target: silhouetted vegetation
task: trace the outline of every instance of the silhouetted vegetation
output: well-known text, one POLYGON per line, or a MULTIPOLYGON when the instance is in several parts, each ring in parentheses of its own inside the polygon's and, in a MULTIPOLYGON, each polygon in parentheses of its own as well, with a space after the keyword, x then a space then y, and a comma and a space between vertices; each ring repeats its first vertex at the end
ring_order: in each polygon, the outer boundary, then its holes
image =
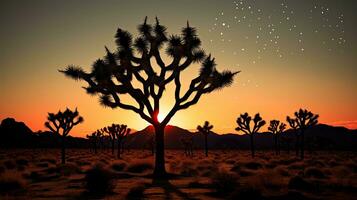
POLYGON ((281 142, 280 141, 280 137, 281 133, 285 130, 286 126, 286 124, 282 123, 281 124, 279 120, 271 120, 270 122, 270 126, 268 127, 268 131, 269 131, 273 134, 274 142, 274 147, 276 154, 280 154, 280 146, 281 142))
POLYGON ((213 125, 210 125, 208 121, 205 121, 204 125, 202 126, 197 126, 197 130, 204 135, 205 141, 205 154, 207 158, 208 155, 208 135, 213 132, 210 130, 213 129, 213 125))
POLYGON ((75 111, 71 111, 71 110, 67 108, 64 112, 58 111, 59 112, 55 114, 53 113, 48 113, 47 122, 45 122, 45 126, 53 133, 59 135, 61 135, 62 142, 61 153, 62 157, 61 155, 62 164, 66 163, 65 162, 65 141, 66 137, 72 129, 75 126, 83 122, 83 117, 79 116, 77 109, 75 111))
POLYGON ((265 125, 266 122, 261 118, 259 113, 258 113, 255 115, 253 120, 254 124, 253 128, 251 128, 250 123, 252 119, 248 114, 249 113, 245 113, 240 115, 236 120, 238 127, 234 130, 238 131, 241 131, 250 136, 251 152, 252 157, 256 156, 255 155, 254 139, 254 135, 258 132, 261 127, 265 125))
POLYGON ((297 128, 300 132, 300 142, 299 144, 299 139, 297 142, 299 145, 296 146, 300 146, 300 155, 301 159, 304 159, 304 155, 305 145, 304 143, 305 131, 309 128, 318 124, 318 119, 319 115, 313 114, 312 112, 305 109, 298 109, 300 110, 294 113, 295 118, 293 118, 287 117, 287 120, 292 128, 295 127, 295 129, 297 128))
POLYGON ((106 55, 103 59, 99 59, 94 62, 91 72, 85 72, 82 68, 72 65, 68 66, 65 70, 59 70, 67 76, 76 80, 84 80, 89 84, 85 89, 90 94, 98 95, 102 105, 112 108, 120 108, 133 111, 138 114, 155 128, 155 137, 156 147, 155 166, 154 173, 156 177, 166 177, 164 149, 164 129, 172 117, 180 110, 186 109, 198 102, 201 96, 231 85, 234 77, 238 72, 225 71, 221 72, 217 71, 215 62, 211 55, 206 55, 204 51, 200 48, 201 42, 196 33, 196 29, 190 26, 188 22, 186 27, 183 28, 180 36, 178 35, 167 36, 166 27, 160 24, 158 18, 153 26, 147 23, 147 18, 145 18, 144 23, 139 26, 139 35, 134 41, 130 33, 119 28, 115 36, 117 47, 117 52, 112 52, 106 47, 106 55), (168 84, 175 83, 175 101, 174 105, 162 122, 158 121, 157 117, 160 111, 160 100, 168 84), (187 91, 181 95, 181 84, 180 80, 181 72, 189 67, 194 63, 201 63, 201 68, 197 77, 192 80, 187 91), (165 52, 172 60, 169 64, 165 64, 161 56, 160 51, 162 47, 166 47, 165 52), (128 104, 122 101, 122 95, 128 95, 136 102, 138 106, 128 104), (159 67, 160 71, 156 73, 151 63, 152 58, 159 67), (143 86, 137 89, 133 84, 134 80, 138 81, 143 86), (154 101, 149 101, 150 97, 154 101))
POLYGON ((181 143, 183 144, 184 150, 186 156, 193 156, 193 138, 192 136, 190 137, 185 137, 181 138, 181 143))

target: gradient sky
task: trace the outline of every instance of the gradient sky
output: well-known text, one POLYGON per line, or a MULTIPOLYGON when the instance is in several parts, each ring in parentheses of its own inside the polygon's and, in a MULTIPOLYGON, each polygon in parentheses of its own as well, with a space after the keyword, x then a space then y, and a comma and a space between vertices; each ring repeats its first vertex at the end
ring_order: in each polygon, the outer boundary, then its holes
MULTIPOLYGON (((320 122, 335 125, 357 128, 357 39, 357 0, 323 0, 319 1, 307 0, 257 0, 233 1, 223 0, 150 1, 146 0, 116 1, 36 1, 2 0, 0 4, 0 42, 1 46, 0 61, 0 118, 13 117, 26 123, 34 131, 43 130, 47 112, 55 112, 66 107, 77 108, 86 121, 74 129, 72 135, 83 136, 98 128, 114 123, 124 123, 135 129, 143 129, 147 124, 140 117, 129 111, 101 107, 96 97, 89 97, 81 87, 87 85, 83 82, 76 82, 65 77, 56 71, 72 63, 88 69, 93 61, 104 56, 104 44, 114 50, 114 34, 118 27, 137 34, 136 27, 147 15, 151 23, 157 15, 163 24, 167 26, 169 34, 178 34, 181 28, 186 25, 186 19, 197 29, 205 50, 216 58, 218 69, 242 70, 231 87, 203 96, 198 104, 177 114, 170 123, 190 130, 207 120, 215 126, 214 131, 221 133, 234 132, 236 118, 240 113, 247 112, 251 114, 259 112, 266 121, 274 119, 285 120, 286 115, 290 115, 301 106, 321 115, 320 122)), ((198 72, 199 66, 192 66, 185 74, 183 82, 187 82, 198 72)), ((164 113, 169 111, 171 99, 169 94, 163 99, 162 106, 164 113)))

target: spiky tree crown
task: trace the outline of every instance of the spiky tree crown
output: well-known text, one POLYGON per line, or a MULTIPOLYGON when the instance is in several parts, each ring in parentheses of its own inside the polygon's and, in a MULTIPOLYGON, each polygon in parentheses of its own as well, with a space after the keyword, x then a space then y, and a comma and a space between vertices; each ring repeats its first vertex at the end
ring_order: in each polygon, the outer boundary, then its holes
POLYGON ((203 126, 197 126, 197 130, 201 133, 205 135, 207 135, 212 132, 211 129, 213 129, 213 125, 209 125, 211 124, 207 121, 205 121, 203 126))
POLYGON ((270 122, 270 126, 268 128, 269 131, 274 134, 281 133, 285 130, 286 126, 287 125, 283 123, 278 120, 271 120, 270 122))
POLYGON ((266 124, 266 123, 261 117, 259 113, 255 114, 253 121, 254 125, 252 129, 250 126, 250 123, 252 119, 247 112, 243 114, 241 114, 240 117, 238 117, 236 121, 238 126, 235 130, 237 131, 241 131, 247 134, 253 134, 258 132, 260 128, 266 124))
POLYGON ((148 24, 146 17, 144 23, 138 26, 139 36, 135 40, 130 33, 119 28, 115 36, 117 47, 116 51, 112 52, 107 48, 105 48, 106 52, 104 59, 99 59, 94 62, 90 72, 86 72, 82 68, 72 65, 68 66, 65 70, 59 70, 67 76, 76 80, 85 80, 88 84, 86 88, 87 93, 100 96, 100 104, 113 108, 119 107, 123 109, 131 110, 137 113, 144 119, 152 124, 158 123, 157 117, 159 110, 159 101, 167 85, 171 82, 175 82, 175 104, 167 116, 161 123, 166 125, 173 115, 179 110, 185 109, 197 103, 202 94, 204 94, 232 85, 233 77, 239 72, 234 72, 228 71, 218 72, 216 68, 214 59, 209 55, 207 56, 201 47, 201 42, 197 35, 196 30, 187 23, 187 26, 183 28, 180 35, 174 35, 168 36, 165 26, 161 25, 157 17, 154 25, 148 24), (180 73, 194 63, 201 63, 201 67, 198 76, 192 80, 188 90, 182 96, 181 91, 180 73), (137 105, 128 104, 123 102, 121 98, 122 94, 127 94, 133 98, 137 105), (160 50, 164 47, 167 55, 173 59, 170 63, 165 64, 160 54, 160 50), (152 57, 161 70, 157 73, 152 66, 152 57), (133 84, 133 79, 140 83, 143 87, 135 87, 133 84), (150 97, 154 101, 149 101, 150 97))
POLYGON ((292 128, 295 129, 305 129, 315 125, 319 123, 318 122, 319 115, 315 114, 314 114, 306 109, 298 109, 300 110, 294 113, 295 118, 290 118, 288 115, 287 120, 292 128))
POLYGON ((71 110, 67 108, 64 112, 60 111, 56 113, 48 113, 47 121, 45 122, 45 126, 52 132, 57 134, 61 134, 63 136, 67 136, 73 127, 84 121, 83 117, 79 116, 79 112, 76 108, 75 111, 71 111, 71 110))

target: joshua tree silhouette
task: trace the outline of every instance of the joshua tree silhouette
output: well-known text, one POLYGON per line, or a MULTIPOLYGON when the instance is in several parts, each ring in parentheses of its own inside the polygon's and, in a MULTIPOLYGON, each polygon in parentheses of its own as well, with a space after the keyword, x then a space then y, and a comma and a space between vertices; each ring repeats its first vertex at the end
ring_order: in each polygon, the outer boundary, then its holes
POLYGON ((197 128, 198 131, 204 135, 205 141, 205 154, 207 158, 208 155, 208 144, 207 139, 209 134, 212 133, 211 130, 212 128, 213 130, 213 125, 210 125, 208 121, 205 121, 204 125, 201 128, 200 124, 197 128))
MULTIPOLYGON (((106 127, 105 127, 101 130, 104 130, 102 131, 108 134, 110 138, 112 151, 112 155, 114 155, 115 145, 116 135, 114 131, 110 131, 110 126, 106 127)), ((114 125, 115 124, 111 125, 114 126, 114 125)))
POLYGON ((270 123, 270 127, 269 125, 268 130, 273 134, 274 142, 274 148, 276 152, 276 154, 280 154, 280 137, 281 133, 285 130, 286 126, 286 124, 282 123, 281 124, 279 120, 271 120, 270 123))
POLYGON ((122 144, 123 141, 125 137, 129 135, 131 130, 130 128, 127 128, 127 125, 113 124, 111 125, 113 126, 109 126, 108 129, 109 132, 114 133, 117 140, 117 145, 118 149, 117 150, 117 154, 118 158, 121 158, 122 144))
POLYGON ((96 131, 91 134, 92 135, 87 135, 87 138, 92 141, 93 149, 95 154, 97 154, 97 149, 99 140, 102 135, 102 132, 99 130, 96 131))
POLYGON ((181 141, 184 147, 185 155, 188 156, 193 156, 193 137, 191 136, 187 136, 189 137, 185 137, 181 138, 181 141))
POLYGON ((306 129, 307 129, 318 124, 318 119, 319 115, 315 114, 312 113, 312 112, 305 109, 298 109, 300 110, 294 113, 295 119, 291 119, 290 117, 287 117, 287 119, 290 125, 290 121, 296 121, 292 123, 296 123, 295 125, 300 131, 301 136, 300 140, 300 155, 301 159, 304 159, 304 151, 305 147, 304 140, 304 136, 306 129))
POLYGON ((294 132, 295 136, 295 145, 296 157, 300 156, 299 155, 299 146, 300 138, 300 134, 298 129, 297 120, 293 118, 291 118, 288 116, 287 115, 287 119, 286 119, 289 124, 289 125, 294 132))
POLYGON ((251 130, 250 123, 252 118, 247 114, 249 113, 245 113, 240 115, 241 116, 236 119, 238 126, 235 130, 237 131, 241 131, 250 136, 251 146, 251 154, 254 159, 255 154, 254 141, 254 134, 258 132, 260 128, 266 124, 266 122, 261 118, 259 113, 256 114, 253 120, 254 124, 253 130, 252 128, 251 130))
POLYGON ((84 121, 83 117, 79 116, 79 112, 76 108, 75 111, 71 111, 71 110, 67 108, 64 112, 58 111, 59 112, 55 114, 53 113, 48 113, 47 122, 45 122, 45 125, 52 133, 60 135, 62 144, 61 147, 61 160, 62 164, 65 164, 65 139, 66 137, 72 129, 73 127, 84 121))
POLYGON ((113 108, 120 108, 130 110, 138 114, 145 120, 154 126, 155 132, 156 149, 154 175, 156 177, 165 177, 166 173, 165 167, 164 144, 164 129, 172 117, 180 110, 186 109, 197 103, 202 95, 232 85, 234 76, 239 72, 232 72, 228 71, 218 72, 215 67, 216 65, 214 59, 209 54, 208 57, 200 47, 201 42, 196 33, 196 29, 190 26, 188 22, 186 27, 182 29, 182 35, 173 35, 168 37, 166 31, 166 27, 162 26, 157 18, 154 26, 147 23, 147 17, 139 27, 140 36, 133 41, 132 34, 119 28, 115 36, 118 49, 115 53, 105 47, 106 55, 104 59, 99 59, 94 62, 91 72, 85 72, 82 68, 71 65, 64 70, 59 70, 67 76, 77 80, 84 80, 89 84, 85 89, 90 94, 95 94, 99 95, 101 104, 113 108), (160 111, 160 100, 169 83, 175 83, 175 101, 173 106, 165 118, 160 122, 157 117, 160 111), (181 72, 189 67, 194 63, 201 63, 202 66, 197 77, 192 80, 187 91, 181 95, 181 72), (165 46, 165 51, 172 59, 171 63, 165 64, 161 56, 160 50, 165 46), (136 103, 136 105, 123 102, 122 95, 130 96, 136 103), (157 64, 159 70, 154 71, 153 62, 157 64), (137 82, 142 85, 138 87, 132 83, 137 82))

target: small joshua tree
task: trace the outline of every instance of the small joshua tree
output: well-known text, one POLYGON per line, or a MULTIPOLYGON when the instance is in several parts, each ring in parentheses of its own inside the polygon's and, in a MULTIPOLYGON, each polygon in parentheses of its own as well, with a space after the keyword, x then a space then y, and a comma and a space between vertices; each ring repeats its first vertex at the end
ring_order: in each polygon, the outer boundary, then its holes
POLYGON ((96 131, 91 134, 92 135, 87 136, 87 138, 89 138, 92 142, 94 153, 97 154, 98 145, 100 138, 102 134, 103 133, 99 130, 96 130, 96 131))
POLYGON ((121 152, 122 148, 121 148, 124 138, 130 134, 131 129, 126 126, 127 125, 112 124, 112 126, 109 126, 108 129, 109 132, 114 133, 117 140, 117 145, 118 149, 117 150, 117 154, 118 158, 121 158, 121 152))
POLYGON ((299 146, 300 138, 300 134, 298 129, 297 120, 293 118, 290 118, 288 115, 287 117, 287 121, 289 124, 289 125, 294 132, 295 136, 295 145, 296 157, 298 157, 299 153, 299 146))
POLYGON ((304 140, 304 136, 306 129, 307 129, 318 124, 318 119, 319 115, 313 114, 312 112, 305 109, 298 109, 300 110, 294 113, 295 119, 297 126, 300 131, 301 135, 300 148, 300 155, 301 159, 304 159, 304 151, 305 147, 304 140))
POLYGON ((250 123, 252 118, 247 114, 249 113, 244 113, 239 116, 236 121, 238 125, 238 127, 234 130, 239 131, 241 131, 250 136, 251 150, 251 154, 254 159, 255 154, 254 141, 254 134, 258 132, 260 128, 266 124, 266 122, 261 118, 259 113, 256 114, 253 120, 254 124, 253 130, 252 128, 251 130, 250 123))
MULTIPOLYGON (((109 131, 110 127, 109 125, 108 127, 104 127, 102 130, 109 135, 111 143, 112 155, 114 155, 115 147, 115 145, 116 135, 114 131, 109 131)), ((114 125, 113 123, 112 127, 114 125)))
POLYGON ((67 108, 64 112, 58 111, 59 112, 55 114, 53 113, 48 113, 47 122, 45 122, 45 126, 53 133, 61 136, 61 158, 62 164, 65 164, 65 139, 74 126, 78 125, 78 124, 84 122, 83 117, 79 116, 79 111, 78 113, 77 108, 74 112, 67 108))
POLYGON ((193 156, 193 138, 192 136, 188 136, 188 137, 181 138, 181 141, 184 147, 185 155, 188 156, 193 156))
POLYGON ((197 35, 196 29, 190 26, 188 22, 186 27, 183 28, 180 35, 168 35, 165 27, 156 19, 156 23, 153 25, 147 23, 147 17, 144 21, 138 28, 140 33, 135 40, 130 33, 119 28, 115 36, 117 47, 115 53, 106 48, 106 55, 104 59, 99 59, 95 61, 90 72, 86 72, 82 68, 71 65, 64 70, 59 70, 65 75, 76 80, 83 80, 89 84, 85 89, 90 95, 98 95, 102 105, 112 108, 119 108, 133 111, 139 115, 144 120, 153 125, 155 132, 155 146, 156 144, 154 178, 165 178, 167 174, 165 168, 164 131, 166 126, 174 115, 179 111, 186 109, 198 103, 199 99, 204 95, 231 85, 234 77, 238 72, 225 71, 219 72, 216 68, 215 59, 210 55, 206 55, 204 51, 201 47, 201 41, 197 35), (171 109, 162 121, 158 121, 158 115, 160 111, 161 100, 165 91, 170 85, 174 85, 174 103, 171 109), (181 86, 182 72, 195 63, 202 65, 197 76, 192 79, 187 90, 184 92, 181 86), (135 103, 125 102, 123 96, 130 96, 135 103), (163 53, 164 53, 172 59, 163 59, 163 53), (158 65, 157 69, 153 67, 154 63, 158 65))
POLYGON ((280 137, 281 133, 285 130, 286 126, 286 124, 282 123, 281 124, 279 120, 271 120, 270 123, 270 127, 269 125, 268 130, 273 134, 274 144, 274 148, 276 152, 276 154, 279 154, 280 152, 280 137))
POLYGON ((213 129, 213 125, 210 125, 208 121, 205 121, 204 125, 201 128, 200 124, 197 128, 198 131, 204 135, 205 141, 205 154, 207 158, 208 155, 208 135, 213 132, 210 130, 213 129))

